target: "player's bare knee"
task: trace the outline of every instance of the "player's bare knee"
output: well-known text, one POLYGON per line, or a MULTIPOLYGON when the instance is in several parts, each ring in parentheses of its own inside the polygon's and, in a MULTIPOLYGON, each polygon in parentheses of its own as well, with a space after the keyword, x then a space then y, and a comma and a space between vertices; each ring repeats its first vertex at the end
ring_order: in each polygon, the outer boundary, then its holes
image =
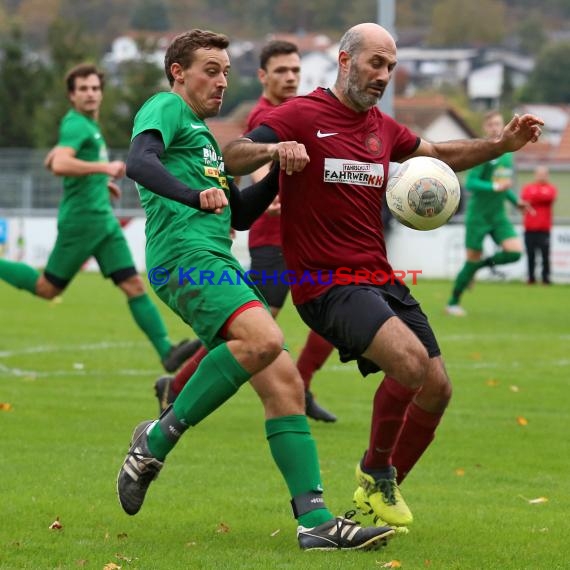
POLYGON ((416 389, 421 387, 426 380, 429 370, 429 358, 427 352, 422 345, 421 349, 413 350, 403 356, 398 367, 399 369, 395 375, 404 385, 411 389, 416 389))
POLYGON ((135 275, 119 283, 118 286, 127 296, 129 298, 137 297, 144 294, 146 290, 142 279, 139 275, 135 275))
POLYGON ((49 300, 53 299, 61 293, 62 289, 58 288, 42 276, 37 280, 35 295, 44 299, 49 300))

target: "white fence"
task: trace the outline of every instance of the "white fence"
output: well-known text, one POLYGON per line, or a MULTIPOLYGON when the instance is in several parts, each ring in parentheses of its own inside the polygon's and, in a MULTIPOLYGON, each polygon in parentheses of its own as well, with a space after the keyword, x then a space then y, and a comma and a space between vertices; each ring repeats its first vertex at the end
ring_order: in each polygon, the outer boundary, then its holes
MULTIPOLYGON (((460 224, 449 224, 432 232, 420 232, 411 230, 394 222, 388 240, 389 258, 394 269, 402 271, 421 271, 421 278, 453 278, 464 262, 464 226, 460 224)), ((55 241, 57 228, 55 217, 0 217, 0 256, 13 260, 21 260, 38 268, 44 266, 55 241)), ((570 225, 555 226, 552 235, 551 255, 552 281, 570 283, 570 225)), ((145 244, 144 227, 144 217, 122 219, 124 232, 132 251, 137 269, 145 273, 144 248, 145 244)), ((500 271, 509 279, 526 280, 526 259, 524 255, 518 263, 501 266, 500 271)), ((247 246, 247 232, 238 232, 234 245, 234 253, 245 267, 249 268, 249 258, 247 246)), ((496 247, 488 237, 484 245, 486 253, 492 253, 496 247)), ((477 277, 483 279, 494 278, 488 270, 482 270, 477 277)), ((93 259, 85 265, 85 270, 97 270, 97 265, 93 259)), ((523 231, 518 226, 519 234, 523 231)))

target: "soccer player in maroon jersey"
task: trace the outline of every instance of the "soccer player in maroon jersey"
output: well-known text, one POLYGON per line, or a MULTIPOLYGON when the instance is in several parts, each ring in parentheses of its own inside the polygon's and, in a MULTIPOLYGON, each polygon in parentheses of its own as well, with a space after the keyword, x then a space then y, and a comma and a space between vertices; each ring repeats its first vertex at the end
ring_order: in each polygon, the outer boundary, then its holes
POLYGON ((447 162, 454 170, 462 170, 519 148, 540 136, 541 119, 531 115, 515 116, 496 140, 464 140, 430 144, 375 107, 384 92, 398 60, 394 39, 382 26, 364 22, 348 30, 340 41, 337 79, 332 89, 320 89, 282 104, 266 117, 261 126, 225 147, 224 157, 227 170, 236 176, 250 172, 268 161, 280 141, 279 158, 282 170, 280 184, 283 249, 287 266, 296 279, 291 288, 293 301, 305 323, 337 347, 342 361, 356 360, 363 375, 383 370, 385 375, 375 394, 368 450, 355 467, 358 485, 354 498, 358 508, 393 526, 410 525, 413 516, 403 499, 398 486, 432 441, 436 428, 451 397, 451 387, 436 338, 420 306, 403 282, 391 279, 379 285, 372 277, 375 272, 394 273, 387 259, 380 212, 390 161, 398 162, 417 155, 431 156, 447 162))
MULTIPOLYGON (((251 259, 252 280, 268 303, 273 317, 277 317, 285 302, 289 289, 284 275, 286 268, 281 245, 280 218, 280 202, 277 196, 272 204, 262 216, 255 221, 249 231, 249 251, 251 259)), ((261 51, 258 78, 263 87, 262 94, 248 116, 246 130, 252 130, 260 125, 264 117, 277 106, 297 94, 300 75, 300 59, 297 46, 289 41, 275 40, 266 44, 261 51)), ((316 400, 310 389, 310 383, 315 372, 320 369, 335 347, 312 330, 310 332, 296 364, 305 384, 305 405, 306 415, 312 419, 328 422, 336 422, 336 416, 321 406, 316 400)), ((175 376, 162 376, 155 382, 155 391, 161 411, 172 403, 192 375, 207 352, 206 347, 201 347, 178 372, 175 376)), ((269 165, 265 165, 251 174, 252 182, 259 182, 269 171, 269 165)))

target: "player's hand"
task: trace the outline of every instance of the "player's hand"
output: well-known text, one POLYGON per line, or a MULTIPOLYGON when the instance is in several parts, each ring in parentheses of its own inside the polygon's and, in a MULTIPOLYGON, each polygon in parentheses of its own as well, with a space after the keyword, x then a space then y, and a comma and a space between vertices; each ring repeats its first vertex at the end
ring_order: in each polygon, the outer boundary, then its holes
POLYGON ((212 187, 200 192, 200 206, 201 210, 210 211, 216 214, 220 214, 228 204, 228 200, 224 191, 220 188, 212 187))
POLYGON ((527 212, 532 215, 536 215, 536 211, 529 202, 528 202, 524 200, 519 200, 517 204, 517 208, 523 213, 527 213, 527 212))
POLYGON ((46 169, 51 170, 52 168, 52 164, 56 149, 56 147, 53 147, 48 153, 45 158, 43 164, 46 169))
POLYGON ((508 178, 504 178, 506 179, 501 179, 494 182, 493 183, 493 190, 496 192, 502 192, 506 191, 512 187, 512 180, 508 178))
POLYGON ((112 178, 116 179, 124 177, 126 173, 126 164, 122 161, 112 161, 107 164, 107 174, 112 178))
POLYGON ((290 175, 295 172, 299 172, 303 170, 305 166, 309 163, 310 159, 303 144, 295 141, 285 141, 272 145, 269 150, 271 159, 280 163, 280 168, 290 175))
POLYGON ((122 193, 120 187, 113 181, 108 181, 107 185, 111 198, 116 200, 120 199, 122 193))
POLYGON ((535 115, 527 114, 520 116, 516 114, 504 128, 499 141, 505 146, 505 152, 511 151, 515 151, 521 148, 529 142, 537 142, 541 134, 541 128, 544 124, 544 121, 535 115))
POLYGON ((281 204, 279 198, 279 196, 276 196, 275 198, 269 206, 266 211, 266 213, 270 216, 279 216, 281 213, 281 204))

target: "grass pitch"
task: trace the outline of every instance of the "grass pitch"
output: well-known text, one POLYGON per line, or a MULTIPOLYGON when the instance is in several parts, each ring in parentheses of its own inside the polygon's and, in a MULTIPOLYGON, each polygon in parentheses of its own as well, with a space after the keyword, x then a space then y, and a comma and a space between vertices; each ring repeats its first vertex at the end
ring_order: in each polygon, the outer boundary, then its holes
MULTIPOLYGON (((367 568, 399 567, 406 569, 564 569, 570 558, 568 512, 570 508, 568 465, 570 454, 568 396, 570 374, 568 286, 532 287, 517 283, 481 283, 465 296, 466 319, 443 316, 451 283, 422 281, 413 290, 430 319, 439 339, 454 386, 454 397, 434 443, 403 485, 403 492, 416 520, 409 535, 394 539, 385 550, 369 553, 302 553, 298 548, 286 488, 273 464, 264 438, 262 409, 249 386, 199 426, 190 430, 170 456, 160 477, 152 486, 142 511, 135 517, 126 516, 115 497, 115 480, 135 424, 158 413, 151 385, 161 372, 156 356, 131 319, 123 295, 98 275, 80 275, 59 304, 45 302, 0 283, 3 332, 0 338, 1 519, 0 530, 0 569, 63 569, 92 568, 172 569, 367 568), (61 530, 47 528, 58 518, 61 530)), ((319 447, 328 505, 337 514, 349 510, 354 489, 354 466, 367 445, 370 408, 378 377, 360 378, 353 364, 341 365, 334 355, 314 380, 313 388, 320 402, 340 416, 337 425, 311 424, 319 447)), ((297 356, 307 331, 289 304, 279 318, 293 355, 297 356)), ((160 306, 174 340, 190 335, 181 321, 160 306)))

